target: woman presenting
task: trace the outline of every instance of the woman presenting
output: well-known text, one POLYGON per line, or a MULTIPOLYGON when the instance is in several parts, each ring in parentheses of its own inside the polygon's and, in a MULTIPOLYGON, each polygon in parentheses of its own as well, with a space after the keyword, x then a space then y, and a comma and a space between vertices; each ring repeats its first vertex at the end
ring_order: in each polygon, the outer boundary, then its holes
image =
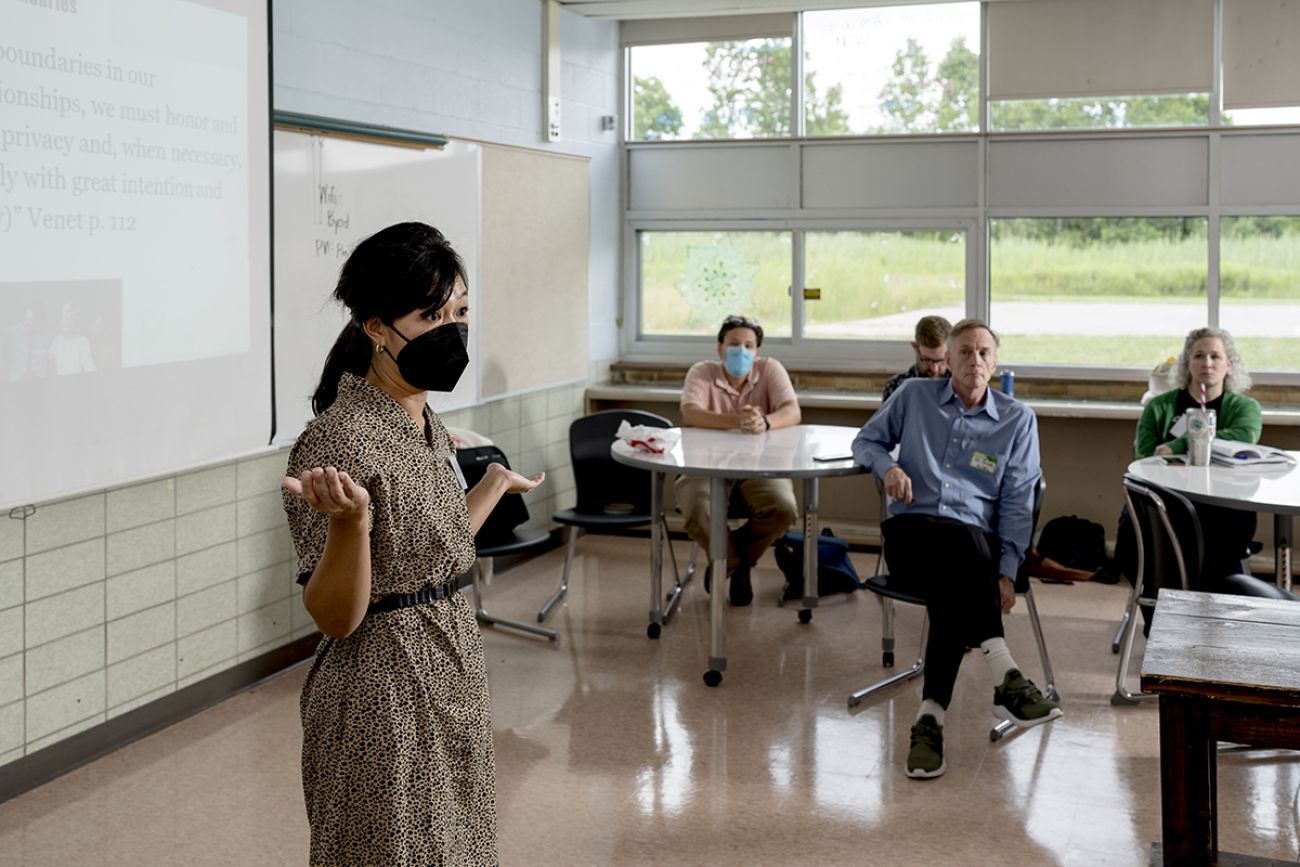
POLYGON ((466 493, 459 482, 452 442, 442 422, 426 405, 427 391, 451 391, 467 365, 468 302, 463 264, 441 233, 425 224, 392 225, 359 243, 343 266, 334 295, 352 315, 329 354, 312 402, 316 414, 293 448, 284 482, 284 501, 297 553, 305 606, 324 635, 304 684, 300 705, 304 733, 302 771, 314 866, 496 864, 495 779, 490 706, 482 644, 473 609, 454 586, 475 559, 474 535, 505 492, 524 493, 541 484, 491 463, 483 480, 466 493))

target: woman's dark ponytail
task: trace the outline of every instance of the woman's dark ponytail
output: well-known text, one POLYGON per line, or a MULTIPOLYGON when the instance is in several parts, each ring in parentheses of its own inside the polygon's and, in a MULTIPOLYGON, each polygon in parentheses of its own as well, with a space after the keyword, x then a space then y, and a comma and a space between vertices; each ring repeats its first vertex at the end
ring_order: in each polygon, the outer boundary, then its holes
POLYGON ((367 373, 370 365, 373 348, 363 328, 351 320, 341 331, 327 357, 319 383, 312 397, 313 412, 318 415, 325 411, 336 399, 342 374, 347 371, 362 377, 367 373))

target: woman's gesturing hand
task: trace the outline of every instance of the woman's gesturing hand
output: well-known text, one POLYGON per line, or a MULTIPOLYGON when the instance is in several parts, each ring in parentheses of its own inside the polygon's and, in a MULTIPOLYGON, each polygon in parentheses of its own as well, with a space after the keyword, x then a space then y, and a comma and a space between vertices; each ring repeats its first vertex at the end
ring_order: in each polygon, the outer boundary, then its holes
POLYGON ((505 483, 505 493, 520 494, 528 492, 534 489, 544 481, 546 473, 540 472, 530 478, 524 476, 497 463, 490 463, 487 468, 487 473, 494 477, 500 477, 505 483))
POLYGON ((300 478, 284 476, 283 487, 292 494, 305 500, 312 508, 333 518, 347 518, 365 515, 371 497, 366 489, 352 480, 346 472, 341 472, 333 467, 317 467, 302 473, 300 478))

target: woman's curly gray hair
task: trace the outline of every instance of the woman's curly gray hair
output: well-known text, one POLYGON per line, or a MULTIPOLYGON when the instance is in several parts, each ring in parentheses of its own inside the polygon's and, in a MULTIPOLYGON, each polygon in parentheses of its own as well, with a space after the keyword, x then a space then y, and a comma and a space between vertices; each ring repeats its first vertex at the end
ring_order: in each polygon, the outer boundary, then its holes
POLYGON ((1215 338, 1221 341, 1231 365, 1226 375, 1224 384, 1225 390, 1240 393, 1248 391, 1252 384, 1249 372, 1238 353, 1231 335, 1227 330, 1219 328, 1202 327, 1193 330, 1187 335, 1183 349, 1177 360, 1177 378, 1183 388, 1191 382, 1189 361, 1193 346, 1200 340, 1207 338, 1215 338))

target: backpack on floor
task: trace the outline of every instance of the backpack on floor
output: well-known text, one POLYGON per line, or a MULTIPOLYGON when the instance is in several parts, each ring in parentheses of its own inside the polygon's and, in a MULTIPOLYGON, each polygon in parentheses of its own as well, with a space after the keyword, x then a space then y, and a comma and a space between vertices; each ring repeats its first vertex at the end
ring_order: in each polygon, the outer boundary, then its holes
MULTIPOLYGON (((848 556, 849 546, 846 541, 834 535, 830 528, 824 528, 817 541, 818 567, 818 597, 857 591, 862 585, 860 579, 848 556)), ((803 572, 804 536, 802 532, 789 531, 774 543, 774 551, 777 563, 787 581, 783 596, 787 601, 803 597, 803 572)))
POLYGON ((1106 564, 1105 533, 1103 525, 1072 515, 1053 518, 1042 527, 1036 547, 1038 554, 1059 564, 1073 569, 1093 571, 1100 569, 1106 564))

